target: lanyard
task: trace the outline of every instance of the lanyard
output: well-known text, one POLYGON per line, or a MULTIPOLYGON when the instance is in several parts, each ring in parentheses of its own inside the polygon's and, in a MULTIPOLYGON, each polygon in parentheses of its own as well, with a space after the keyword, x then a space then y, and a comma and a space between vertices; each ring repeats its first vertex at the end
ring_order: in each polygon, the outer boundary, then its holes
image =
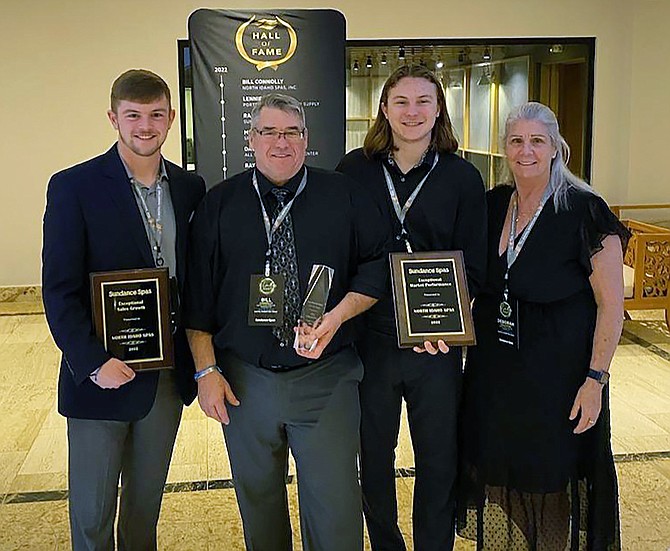
POLYGON ((256 171, 253 171, 252 182, 259 199, 262 213, 265 230, 268 243, 268 247, 266 252, 265 275, 267 278, 270 274, 270 263, 272 240, 274 235, 284 220, 288 215, 294 202, 297 197, 304 189, 307 183, 307 170, 305 167, 303 176, 295 195, 282 209, 278 214, 272 225, 264 204, 262 198, 259 188, 257 178, 256 171))
POLYGON ((416 187, 405 203, 403 207, 401 208, 396 190, 390 175, 385 165, 382 162, 382 166, 386 182, 394 209, 401 226, 401 232, 400 237, 404 238, 406 248, 408 253, 413 253, 409 240, 409 236, 404 224, 407 213, 411 207, 421 189, 435 167, 439 159, 439 153, 435 151, 435 156, 431 167, 428 172, 416 187))
POLYGON ((516 220, 518 209, 518 194, 515 190, 512 200, 512 208, 510 224, 510 231, 508 239, 508 244, 506 254, 507 266, 504 278, 505 284, 505 300, 507 300, 508 290, 508 282, 510 269, 518 257, 545 204, 551 195, 551 189, 547 184, 541 200, 532 218, 527 225, 522 233, 516 246, 514 244, 516 229, 516 220))
POLYGON ((162 242, 162 232, 163 228, 162 223, 162 186, 160 181, 156 182, 157 216, 154 218, 149 209, 146 201, 140 189, 140 185, 134 179, 133 184, 133 188, 141 203, 147 225, 154 240, 155 262, 158 267, 164 266, 164 260, 162 256, 161 246, 162 242))

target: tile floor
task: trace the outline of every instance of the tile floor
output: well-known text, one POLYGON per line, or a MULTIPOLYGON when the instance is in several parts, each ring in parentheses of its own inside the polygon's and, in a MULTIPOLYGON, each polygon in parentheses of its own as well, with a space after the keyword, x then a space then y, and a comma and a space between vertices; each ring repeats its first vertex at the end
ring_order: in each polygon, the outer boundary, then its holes
MULTIPOLYGON (((36 307, 27 315, 18 314, 14 306, 4 308, 0 303, 0 411, 3 421, 0 425, 0 550, 31 549, 37 550, 68 549, 67 503, 65 499, 67 451, 64 420, 55 410, 58 352, 49 334, 44 317, 36 307)), ((659 312, 633 312, 635 319, 625 323, 624 332, 613 363, 611 383, 613 442, 620 482, 621 515, 624 549, 637 551, 670 550, 670 335, 659 312)), ((219 425, 204 416, 195 404, 185 410, 172 462, 159 530, 159 549, 209 549, 242 550, 241 525, 233 491, 229 486, 230 472, 219 425)), ((414 480, 410 475, 397 478, 401 529, 411 539, 411 498, 414 480)), ((403 423, 396 465, 401 469, 413 466, 412 452, 406 422, 403 423)), ((289 484, 293 510, 297 507, 296 484, 289 484)), ((473 549, 468 542, 459 541, 457 549, 473 549)), ((295 548, 301 548, 296 534, 295 548)))

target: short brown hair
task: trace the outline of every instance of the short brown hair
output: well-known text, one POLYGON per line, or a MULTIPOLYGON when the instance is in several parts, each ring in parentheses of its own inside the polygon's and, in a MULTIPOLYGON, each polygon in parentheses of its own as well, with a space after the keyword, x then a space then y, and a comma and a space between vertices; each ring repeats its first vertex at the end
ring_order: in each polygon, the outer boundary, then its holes
POLYGON ((453 129, 448 113, 443 88, 434 73, 422 65, 413 64, 400 66, 389 76, 384 85, 381 93, 376 120, 366 135, 363 148, 365 155, 369 158, 379 154, 385 154, 396 149, 393 143, 392 129, 382 110, 382 105, 387 106, 389 93, 392 88, 396 86, 401 79, 406 77, 417 78, 422 78, 434 84, 436 88, 437 100, 439 111, 438 117, 432 130, 431 147, 442 153, 454 153, 458 148, 458 142, 454 134, 453 129))
POLYGON ((150 71, 142 69, 131 69, 121 74, 114 82, 112 86, 110 102, 112 111, 117 112, 118 103, 123 100, 141 103, 149 103, 159 100, 164 96, 167 100, 171 108, 171 96, 169 88, 165 81, 158 75, 150 71))

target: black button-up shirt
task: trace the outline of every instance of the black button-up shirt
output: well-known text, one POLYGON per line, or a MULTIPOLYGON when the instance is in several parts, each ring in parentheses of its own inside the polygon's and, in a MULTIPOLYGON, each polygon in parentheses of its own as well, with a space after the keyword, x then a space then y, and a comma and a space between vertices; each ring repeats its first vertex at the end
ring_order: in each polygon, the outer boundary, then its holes
MULTIPOLYGON (((441 153, 437 163, 407 214, 405 224, 413 251, 462 250, 464 257, 466 270, 471 296, 477 295, 485 279, 486 269, 486 248, 487 228, 485 190, 481 176, 474 166, 455 154, 441 153)), ((406 252, 404 242, 399 238, 401 228, 392 204, 382 168, 382 162, 389 171, 402 206, 432 165, 435 153, 430 150, 419 163, 404 175, 386 154, 368 159, 360 148, 347 154, 340 162, 338 170, 357 180, 372 194, 392 225, 393 237, 390 247, 393 252, 406 252)), ((396 335, 393 300, 390 292, 369 310, 367 317, 368 326, 388 335, 396 335)))
POLYGON ((422 157, 417 164, 410 169, 407 173, 403 173, 396 163, 392 155, 390 153, 383 161, 390 175, 398 197, 401 208, 402 208, 413 191, 430 170, 432 166, 435 156, 434 150, 428 150, 422 157))
MULTIPOLYGON (((289 347, 281 347, 272 333, 272 327, 248 326, 250 275, 263 273, 268 245, 258 196, 252 185, 252 170, 248 170, 212 188, 198 209, 193 219, 184 305, 185 327, 212 333, 216 351, 230 351, 245 361, 264 367, 282 366, 286 368, 299 366, 309 362, 289 347)), ((379 207, 366 191, 344 175, 309 167, 306 187, 296 199, 291 210, 298 264, 300 288, 303 296, 313 264, 323 264, 335 269, 326 311, 335 307, 350 290, 378 299, 386 292, 388 274, 385 248, 390 236, 389 224, 379 207)), ((351 344, 354 338, 352 323, 344 323, 324 352, 325 357, 351 344)), ((268 215, 272 214, 277 202, 271 192, 273 184, 257 171, 259 187, 268 215)), ((285 186, 295 195, 303 173, 302 168, 285 186)))

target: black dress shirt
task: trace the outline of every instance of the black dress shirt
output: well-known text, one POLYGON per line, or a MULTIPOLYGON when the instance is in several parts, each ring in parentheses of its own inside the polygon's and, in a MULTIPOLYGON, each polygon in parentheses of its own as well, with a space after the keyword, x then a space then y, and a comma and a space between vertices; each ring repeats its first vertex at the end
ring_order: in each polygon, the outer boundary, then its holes
MULTIPOLYGON (((300 366, 310 362, 288 347, 282 347, 272 333, 272 327, 248 326, 250 275, 263 273, 268 245, 258 196, 252 184, 253 168, 223 182, 211 189, 196 212, 192 227, 184 307, 185 327, 212 333, 216 351, 230 351, 245 361, 267 368, 284 369, 300 366)), ((366 191, 349 178, 340 174, 309 167, 306 187, 296 199, 291 210, 297 255, 300 287, 303 296, 313 264, 323 264, 335 269, 326 311, 335 307, 350 290, 379 299, 387 290, 386 246, 389 240, 390 230, 387 220, 379 207, 366 191)), ((354 341, 352 323, 345 323, 330 342, 322 357, 333 354, 354 341)), ((259 188, 269 216, 277 203, 271 192, 273 184, 257 171, 259 188)), ((295 195, 303 174, 302 168, 285 186, 295 195)))
MULTIPOLYGON (((474 166, 455 154, 441 153, 437 164, 431 173, 406 216, 405 225, 413 251, 463 250, 470 294, 473 298, 482 287, 486 276, 486 249, 487 229, 485 188, 480 174, 474 166)), ((406 252, 404 241, 400 238, 401 228, 393 207, 382 168, 382 162, 386 165, 393 180, 401 207, 432 165, 435 153, 430 151, 419 163, 404 175, 386 154, 373 159, 367 158, 361 149, 356 149, 343 158, 336 169, 359 181, 373 196, 392 225, 393 238, 389 248, 394 252, 406 252)), ((366 315, 367 326, 389 335, 396 335, 393 301, 390 290, 366 315)))
POLYGON ((415 166, 412 167, 407 173, 403 173, 396 163, 392 155, 387 156, 382 160, 392 179, 401 207, 403 206, 416 187, 430 170, 434 160, 435 155, 435 151, 431 149, 426 152, 415 166))

